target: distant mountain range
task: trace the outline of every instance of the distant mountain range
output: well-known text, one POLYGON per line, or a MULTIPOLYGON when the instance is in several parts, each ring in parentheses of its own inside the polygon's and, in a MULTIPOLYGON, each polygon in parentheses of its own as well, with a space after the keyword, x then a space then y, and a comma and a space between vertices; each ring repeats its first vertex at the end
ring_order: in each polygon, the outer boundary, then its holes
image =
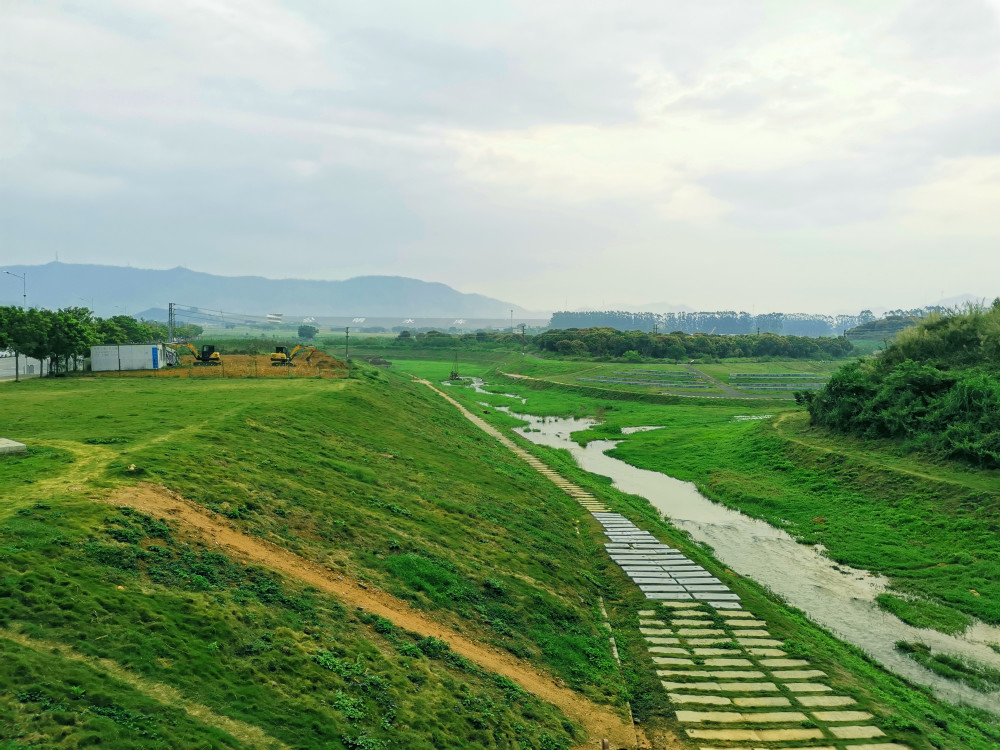
MULTIPOLYGON (((251 276, 227 277, 198 272, 182 267, 166 270, 53 262, 34 266, 6 266, 2 269, 27 276, 28 305, 55 309, 70 306, 88 306, 103 317, 126 312, 134 314, 154 308, 166 308, 169 302, 209 309, 253 315, 279 313, 295 316, 364 316, 493 318, 505 319, 512 313, 519 318, 544 318, 549 314, 528 311, 515 304, 481 295, 462 293, 444 284, 396 276, 365 276, 339 281, 320 281, 289 279, 273 279, 251 276)), ((21 304, 21 287, 16 279, 6 277, 9 284, 0 284, 0 304, 21 304)))

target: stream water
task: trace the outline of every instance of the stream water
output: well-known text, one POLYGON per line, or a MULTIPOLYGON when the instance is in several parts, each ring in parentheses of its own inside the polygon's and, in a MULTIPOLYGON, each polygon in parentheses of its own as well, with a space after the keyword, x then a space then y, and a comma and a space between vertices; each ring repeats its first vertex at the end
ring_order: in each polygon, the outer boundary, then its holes
POLYGON ((960 683, 942 678, 894 649, 895 641, 923 642, 936 652, 961 655, 1000 669, 1000 656, 987 644, 1000 642, 1000 628, 978 623, 959 636, 946 635, 933 630, 915 628, 876 607, 873 599, 887 588, 887 580, 870 572, 836 564, 819 547, 800 544, 785 531, 711 501, 700 494, 694 485, 654 471, 640 469, 606 454, 618 441, 593 441, 582 447, 570 439, 571 433, 594 426, 592 420, 547 418, 515 413, 504 407, 499 407, 529 424, 515 431, 537 444, 568 450, 583 469, 612 478, 616 489, 646 498, 671 523, 712 548, 717 558, 731 569, 762 584, 845 641, 857 645, 892 672, 931 688, 938 697, 1000 713, 1000 692, 984 694, 960 683))

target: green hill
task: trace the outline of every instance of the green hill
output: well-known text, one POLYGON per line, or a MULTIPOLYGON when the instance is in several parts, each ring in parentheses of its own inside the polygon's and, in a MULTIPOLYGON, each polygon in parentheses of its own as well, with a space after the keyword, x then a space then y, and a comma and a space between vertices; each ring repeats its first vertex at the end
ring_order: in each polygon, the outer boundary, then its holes
POLYGON ((880 357, 850 363, 833 375, 825 388, 810 399, 809 408, 813 423, 864 437, 894 438, 909 448, 929 451, 951 458, 959 458, 987 468, 1000 468, 1000 299, 990 309, 971 305, 965 312, 949 314, 933 313, 916 325, 902 331, 880 357))

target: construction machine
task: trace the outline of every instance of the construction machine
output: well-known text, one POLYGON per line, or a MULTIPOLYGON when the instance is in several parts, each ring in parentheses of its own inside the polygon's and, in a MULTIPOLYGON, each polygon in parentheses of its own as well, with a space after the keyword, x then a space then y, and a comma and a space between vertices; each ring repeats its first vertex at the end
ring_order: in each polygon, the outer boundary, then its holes
POLYGON ((213 345, 203 345, 200 352, 190 343, 184 342, 174 346, 175 349, 185 347, 189 349, 193 355, 195 360, 194 365, 199 366, 220 366, 222 362, 220 354, 213 345))
POLYGON ((281 346, 276 346, 275 352, 270 355, 271 366, 286 366, 291 367, 295 366, 294 358, 304 351, 308 352, 306 359, 308 365, 312 356, 317 351, 316 347, 305 347, 301 345, 296 345, 290 352, 287 347, 281 346))

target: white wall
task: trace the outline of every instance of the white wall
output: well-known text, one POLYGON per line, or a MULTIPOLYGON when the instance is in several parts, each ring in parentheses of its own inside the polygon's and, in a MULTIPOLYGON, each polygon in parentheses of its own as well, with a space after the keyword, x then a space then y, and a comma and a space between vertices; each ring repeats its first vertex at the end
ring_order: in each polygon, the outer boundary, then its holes
MULTIPOLYGON (((41 373, 41 364, 38 360, 22 357, 19 358, 19 369, 20 377, 38 377, 41 373)), ((0 356, 0 380, 15 379, 15 356, 0 356)))

